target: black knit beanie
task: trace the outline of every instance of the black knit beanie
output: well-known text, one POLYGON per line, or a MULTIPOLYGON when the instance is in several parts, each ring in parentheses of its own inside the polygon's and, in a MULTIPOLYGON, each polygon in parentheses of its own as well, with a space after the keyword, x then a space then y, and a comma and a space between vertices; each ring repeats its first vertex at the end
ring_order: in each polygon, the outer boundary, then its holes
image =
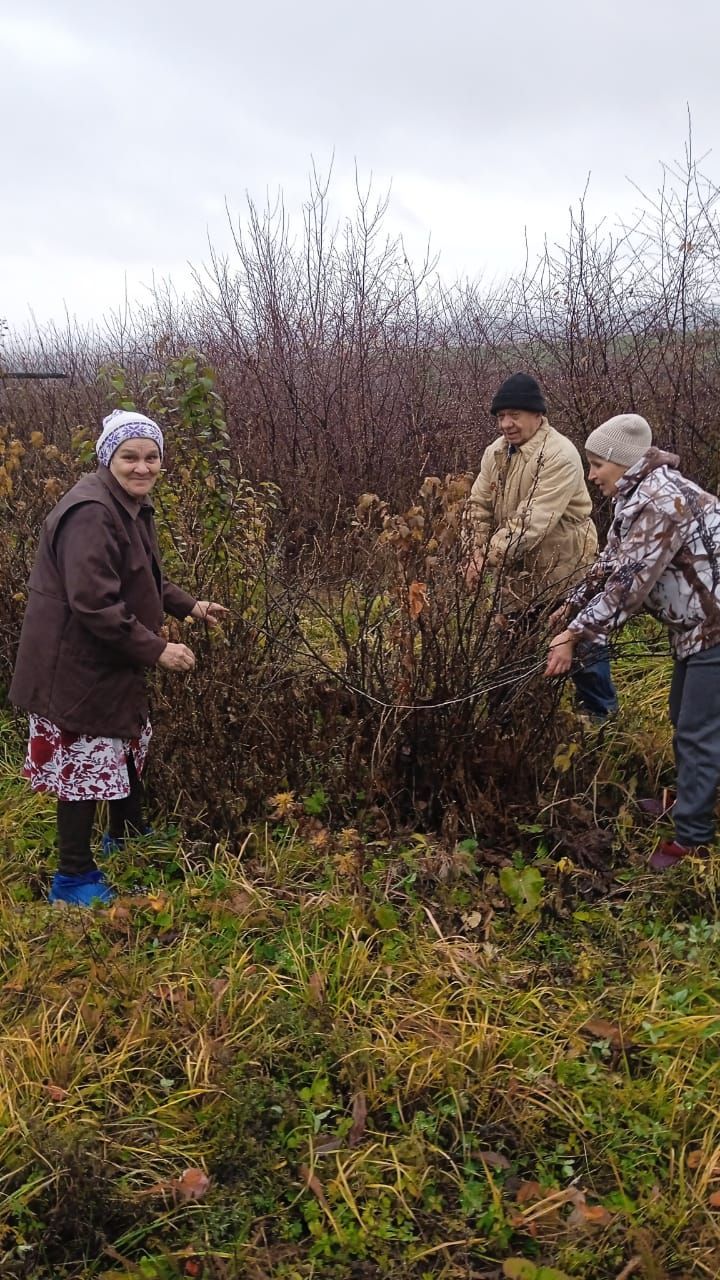
POLYGON ((537 381, 529 375, 521 373, 516 373, 503 382, 492 401, 490 411, 492 415, 496 415, 503 409, 525 410, 531 412, 545 414, 547 410, 546 404, 537 381))

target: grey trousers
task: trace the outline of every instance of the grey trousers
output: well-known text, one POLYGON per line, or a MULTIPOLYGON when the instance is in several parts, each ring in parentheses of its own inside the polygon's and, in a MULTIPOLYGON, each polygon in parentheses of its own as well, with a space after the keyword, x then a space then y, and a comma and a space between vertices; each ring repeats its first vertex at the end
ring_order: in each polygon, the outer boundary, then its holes
POLYGON ((677 798, 673 812, 676 840, 685 847, 712 843, 715 833, 714 811, 720 778, 720 644, 674 663, 669 700, 670 716, 674 731, 673 742, 677 780, 677 798))

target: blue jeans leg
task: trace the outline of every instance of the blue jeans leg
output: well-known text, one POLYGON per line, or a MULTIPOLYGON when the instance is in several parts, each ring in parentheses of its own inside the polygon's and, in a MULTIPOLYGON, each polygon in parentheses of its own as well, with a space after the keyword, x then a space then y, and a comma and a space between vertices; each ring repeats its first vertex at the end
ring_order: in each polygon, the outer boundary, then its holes
POLYGON ((604 718, 618 708, 618 698, 611 676, 609 647, 605 645, 580 646, 577 659, 584 664, 571 675, 575 685, 578 705, 593 717, 604 718))

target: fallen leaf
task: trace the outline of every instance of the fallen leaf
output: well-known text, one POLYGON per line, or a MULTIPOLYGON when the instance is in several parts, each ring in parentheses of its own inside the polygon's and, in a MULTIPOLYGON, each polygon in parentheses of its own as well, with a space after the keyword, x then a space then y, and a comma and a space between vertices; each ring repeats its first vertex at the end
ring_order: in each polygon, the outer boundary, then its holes
POLYGON ((172 1197, 176 1200, 188 1202, 200 1200, 207 1191, 210 1185, 210 1179, 201 1169, 187 1169, 179 1179, 170 1179, 156 1183, 147 1188, 134 1192, 136 1197, 141 1198, 159 1196, 172 1197))
POLYGON ((43 1087, 45 1092, 50 1099, 55 1102, 61 1102, 69 1097, 69 1091, 66 1089, 52 1083, 46 1083, 43 1087))
POLYGON ((209 981, 209 989, 215 1000, 220 1000, 229 988, 229 978, 218 977, 209 981))
POLYGON ((156 999, 169 1003, 173 1008, 177 1006, 181 1007, 189 1005, 187 995, 182 989, 175 987, 168 981, 162 981, 150 990, 150 995, 156 999))
POLYGON ((108 909, 107 917, 112 924, 119 925, 124 925, 130 922, 131 918, 131 913, 127 906, 117 902, 108 909))
POLYGON ((584 1033, 594 1037, 599 1040, 606 1040, 613 1048, 621 1049, 630 1047, 630 1041, 619 1025, 610 1022, 602 1018, 591 1018, 579 1029, 584 1033))
POLYGON ((516 1203, 519 1205, 542 1198, 544 1193, 539 1183, 531 1180, 522 1182, 519 1187, 516 1194, 516 1203))
POLYGON ((714 1208, 720 1208, 720 1190, 711 1194, 708 1199, 708 1203, 709 1207, 714 1208))
POLYGON ((348 1137, 348 1144, 351 1148, 357 1146, 364 1135, 367 1117, 367 1107, 366 1098, 364 1092, 359 1092, 354 1095, 352 1111, 353 1122, 348 1137))
POLYGON ((572 1227, 589 1227, 594 1226, 603 1227, 608 1225, 612 1220, 612 1214, 602 1205, 591 1206, 586 1204, 583 1194, 578 1192, 578 1197, 567 1220, 567 1226, 572 1227))
POLYGON ((568 1203, 576 1204, 579 1198, 584 1199, 584 1195, 572 1186, 567 1189, 541 1192, 541 1199, 535 1201, 519 1215, 524 1227, 529 1224, 538 1220, 555 1217, 561 1207, 568 1203))
POLYGON ((163 912, 168 902, 168 896, 165 894, 159 892, 159 893, 148 895, 146 899, 147 904, 151 909, 157 913, 163 912))
POLYGON ((300 1166, 300 1174, 305 1185, 316 1197, 324 1209, 329 1213, 329 1206, 322 1185, 317 1177, 305 1163, 300 1166))
POLYGON ((201 1168, 193 1168, 185 1169, 174 1185, 180 1199, 184 1201, 197 1201, 204 1197, 210 1186, 210 1179, 201 1168))
POLYGON ((473 930, 477 928, 483 923, 484 917, 482 912, 478 911, 472 911, 462 915, 462 921, 466 928, 473 930))
POLYGON ((706 1153, 701 1149, 696 1149, 688 1154, 686 1161, 687 1168, 692 1171, 696 1170, 704 1166, 703 1171, 704 1175, 710 1180, 716 1181, 720 1176, 720 1163, 716 1163, 718 1154, 717 1148, 710 1153, 706 1153))
POLYGON ((481 1161, 486 1165, 490 1167, 503 1170, 511 1168, 510 1161, 501 1153, 489 1150, 487 1151, 480 1151, 473 1153, 475 1158, 481 1161))
POLYGON ((324 1139, 318 1144, 314 1148, 316 1155, 323 1155, 339 1151, 343 1149, 345 1144, 342 1138, 335 1136, 324 1139))
POLYGON ((321 1005, 324 1001, 324 981, 322 976, 318 971, 314 971, 311 975, 308 981, 308 990, 311 1003, 315 1005, 321 1005))

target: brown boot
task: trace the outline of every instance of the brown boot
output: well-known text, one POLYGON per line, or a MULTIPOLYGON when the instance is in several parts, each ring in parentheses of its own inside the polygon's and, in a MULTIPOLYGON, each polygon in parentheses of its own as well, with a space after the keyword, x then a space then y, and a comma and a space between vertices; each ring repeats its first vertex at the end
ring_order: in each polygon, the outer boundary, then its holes
POLYGON ((707 858, 709 854, 708 846, 685 846, 680 844, 675 840, 661 840, 656 846, 649 860, 649 866, 655 870, 664 870, 676 865, 685 858, 692 857, 707 858))

